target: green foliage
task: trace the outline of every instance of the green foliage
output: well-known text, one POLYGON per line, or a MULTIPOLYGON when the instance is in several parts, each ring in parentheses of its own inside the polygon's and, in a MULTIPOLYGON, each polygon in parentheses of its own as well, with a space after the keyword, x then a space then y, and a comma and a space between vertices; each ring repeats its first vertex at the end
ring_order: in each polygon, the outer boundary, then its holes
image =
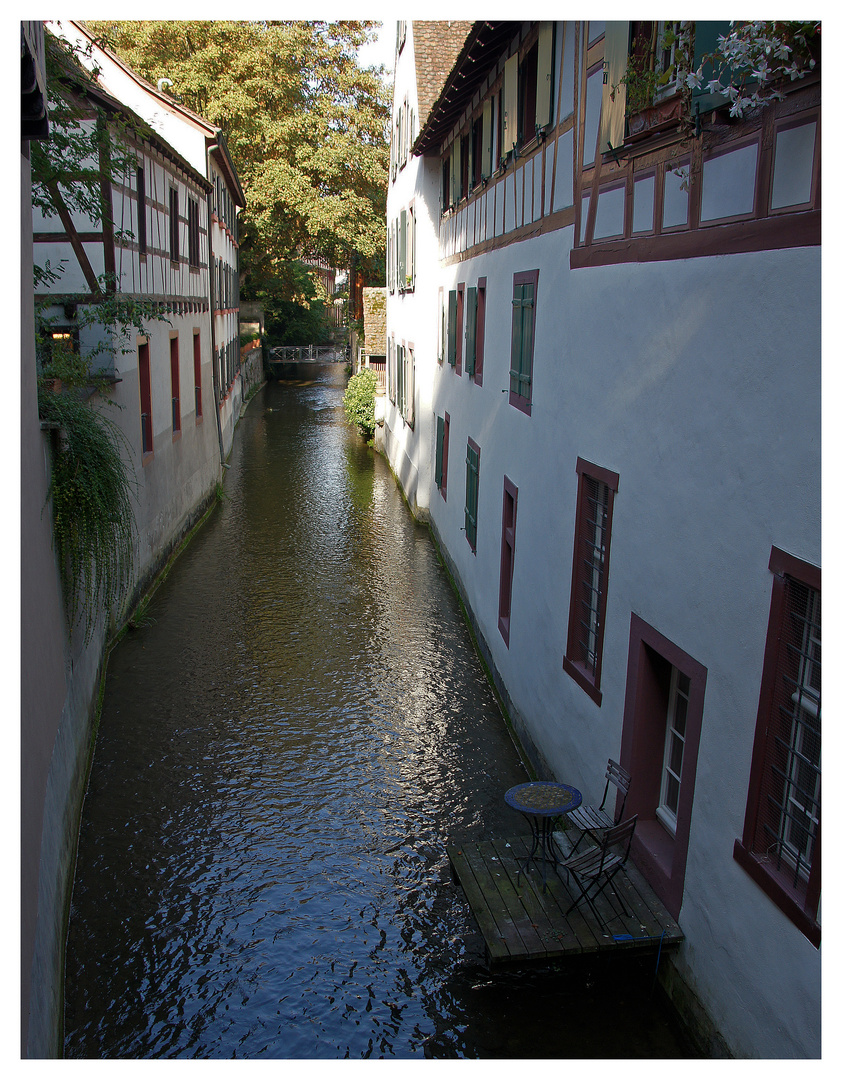
POLYGON ((40 417, 55 427, 49 497, 52 505, 54 538, 69 624, 74 627, 84 616, 86 623, 86 644, 90 641, 99 610, 110 613, 120 601, 132 579, 135 527, 131 499, 137 485, 121 453, 121 445, 127 445, 120 429, 75 393, 56 392, 41 384, 38 395, 40 417))
POLYGON ((326 300, 318 295, 316 282, 308 267, 300 262, 294 262, 288 267, 289 273, 288 278, 272 277, 266 280, 257 298, 265 313, 266 333, 271 346, 281 345, 326 344, 329 340, 329 328, 326 317, 326 300))
POLYGON ((350 379, 343 399, 345 411, 349 421, 356 425, 364 436, 369 439, 373 436, 375 425, 375 405, 377 378, 375 372, 367 368, 360 371, 350 379))
MULTIPOLYGON (((626 111, 631 115, 639 112, 654 104, 658 91, 668 84, 675 74, 675 62, 664 71, 657 62, 658 42, 658 23, 654 21, 651 25, 651 36, 647 38, 636 37, 632 44, 632 50, 629 56, 626 73, 612 88, 612 95, 621 84, 626 86, 626 111)), ((673 24, 667 22, 661 46, 668 48, 678 41, 673 24)), ((687 59, 682 55, 676 58, 681 62, 687 59)))
POLYGON ((375 22, 273 21, 133 21, 115 22, 91 21, 87 25, 153 85, 160 78, 170 79, 172 95, 224 131, 247 197, 240 230, 244 298, 257 299, 262 292, 282 286, 288 298, 295 299, 295 259, 319 253, 335 266, 347 266, 353 252, 362 268, 383 262, 385 201, 388 174, 391 91, 378 70, 359 68, 355 50, 372 35, 375 22))

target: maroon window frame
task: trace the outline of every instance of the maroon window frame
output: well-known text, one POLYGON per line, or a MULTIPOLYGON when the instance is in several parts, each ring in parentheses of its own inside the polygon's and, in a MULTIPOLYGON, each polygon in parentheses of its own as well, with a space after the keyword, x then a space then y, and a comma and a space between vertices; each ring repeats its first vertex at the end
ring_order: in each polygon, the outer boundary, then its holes
POLYGON ((767 812, 770 800, 774 798, 775 773, 782 744, 786 742, 786 733, 780 731, 782 694, 788 696, 797 677, 798 657, 799 593, 809 590, 821 594, 821 569, 773 546, 768 569, 774 574, 768 627, 743 833, 742 838, 735 840, 733 858, 816 948, 820 947, 821 935, 818 913, 821 890, 821 838, 820 807, 816 810, 819 818, 808 877, 797 885, 791 870, 768 853, 767 812))
POLYGON ((511 605, 515 540, 518 488, 504 475, 503 486, 503 499, 499 600, 498 617, 498 627, 507 647, 509 642, 511 605))
POLYGON ((635 862, 674 919, 678 919, 682 902, 706 687, 707 669, 636 614, 631 613, 629 648, 620 762, 632 777, 625 809, 626 816, 638 814, 632 851, 635 862), (657 819, 656 810, 660 802, 671 672, 674 666, 689 679, 689 687, 680 788, 674 837, 657 819))
POLYGON ((579 478, 576 515, 568 629, 567 651, 563 659, 563 668, 600 707, 602 701, 601 676, 613 516, 613 503, 620 479, 617 473, 579 458, 575 467, 579 478), (598 542, 600 555, 595 559, 595 546, 598 542))
POLYGON ((457 314, 456 337, 456 359, 455 368, 456 374, 461 376, 462 372, 463 346, 464 313, 465 301, 465 282, 457 284, 457 314))
POLYGON ((142 445, 142 452, 144 461, 153 454, 153 437, 151 399, 150 354, 148 342, 141 342, 138 347, 138 367, 142 445))

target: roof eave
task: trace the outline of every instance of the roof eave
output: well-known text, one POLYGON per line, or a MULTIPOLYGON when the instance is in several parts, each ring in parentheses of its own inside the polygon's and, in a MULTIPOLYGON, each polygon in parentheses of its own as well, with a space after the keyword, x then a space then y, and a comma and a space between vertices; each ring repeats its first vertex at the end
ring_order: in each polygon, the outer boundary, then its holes
POLYGON ((494 66, 521 24, 514 22, 492 22, 482 21, 474 24, 430 112, 411 149, 415 155, 438 149, 488 73, 494 66))
POLYGON ((246 204, 245 196, 222 129, 216 128, 212 134, 206 137, 207 150, 212 153, 226 177, 226 181, 234 196, 234 200, 237 206, 244 208, 246 204))

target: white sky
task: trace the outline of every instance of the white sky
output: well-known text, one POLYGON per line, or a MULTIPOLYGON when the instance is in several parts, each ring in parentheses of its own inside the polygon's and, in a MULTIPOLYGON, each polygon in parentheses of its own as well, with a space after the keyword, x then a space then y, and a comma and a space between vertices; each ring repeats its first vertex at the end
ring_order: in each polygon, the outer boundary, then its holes
POLYGON ((378 37, 375 42, 359 50, 359 57, 361 66, 366 66, 382 64, 390 74, 394 74, 394 60, 397 28, 395 20, 382 19, 382 25, 378 32, 378 37))

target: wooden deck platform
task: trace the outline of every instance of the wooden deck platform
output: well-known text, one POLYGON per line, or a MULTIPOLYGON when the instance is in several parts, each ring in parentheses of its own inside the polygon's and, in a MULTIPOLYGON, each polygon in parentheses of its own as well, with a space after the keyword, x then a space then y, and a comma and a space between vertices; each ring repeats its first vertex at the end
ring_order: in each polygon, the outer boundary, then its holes
MULTIPOLYGON (((631 916, 616 915, 604 893, 597 898, 597 907, 608 927, 603 930, 585 902, 565 917, 573 898, 567 887, 565 873, 547 868, 547 892, 542 892, 540 865, 521 875, 518 885, 518 860, 527 857, 530 841, 528 837, 449 845, 447 850, 454 875, 463 888, 484 939, 490 967, 519 966, 555 961, 580 954, 626 950, 660 950, 678 947, 684 935, 631 862, 613 880, 631 916)), ((572 830, 570 834, 555 834, 560 850, 568 853, 578 834, 572 830)))

